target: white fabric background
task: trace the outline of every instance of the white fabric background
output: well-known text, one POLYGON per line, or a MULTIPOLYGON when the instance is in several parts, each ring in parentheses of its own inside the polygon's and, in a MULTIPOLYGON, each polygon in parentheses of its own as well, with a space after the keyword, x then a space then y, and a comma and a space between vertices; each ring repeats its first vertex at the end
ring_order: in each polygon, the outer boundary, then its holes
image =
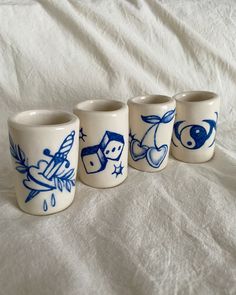
POLYGON ((0 0, 0 214, 0 295, 102 294, 236 294, 236 85, 236 2, 232 0, 197 1, 177 0, 166 1, 142 0, 95 0, 91 1, 59 0, 0 0), (100 191, 77 182, 77 193, 73 205, 65 211, 49 217, 34 217, 21 212, 17 207, 12 179, 13 171, 9 157, 6 119, 13 112, 34 108, 43 108, 72 110, 73 105, 82 99, 97 98, 118 99, 124 101, 133 96, 148 93, 158 93, 171 95, 184 90, 197 90, 201 89, 218 92, 221 98, 221 111, 215 159, 199 166, 179 162, 171 158, 168 167, 160 173, 152 174, 142 173, 130 168, 128 179, 120 187, 100 191))

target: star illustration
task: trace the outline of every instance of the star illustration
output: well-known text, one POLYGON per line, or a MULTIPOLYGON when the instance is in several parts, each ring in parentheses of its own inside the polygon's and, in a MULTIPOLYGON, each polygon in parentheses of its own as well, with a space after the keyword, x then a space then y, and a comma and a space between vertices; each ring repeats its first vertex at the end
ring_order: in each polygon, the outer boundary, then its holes
POLYGON ((130 141, 135 140, 135 134, 132 134, 132 132, 130 128, 129 137, 130 141))
POLYGON ((79 133, 79 139, 82 139, 85 143, 85 141, 84 137, 88 137, 87 136, 83 131, 83 129, 81 126, 79 133))
POLYGON ((124 168, 124 166, 122 166, 122 161, 118 166, 114 165, 114 172, 113 170, 112 175, 115 174, 117 179, 118 175, 123 175, 123 172, 122 172, 124 168))

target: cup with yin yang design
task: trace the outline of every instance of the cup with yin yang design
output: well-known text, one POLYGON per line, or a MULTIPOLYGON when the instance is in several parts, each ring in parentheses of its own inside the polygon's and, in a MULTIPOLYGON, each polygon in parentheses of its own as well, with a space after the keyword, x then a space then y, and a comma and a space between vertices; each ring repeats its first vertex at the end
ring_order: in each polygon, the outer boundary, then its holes
POLYGON ((192 163, 200 163, 208 161, 213 157, 215 148, 215 141, 220 101, 219 97, 216 93, 205 91, 190 91, 177 94, 174 97, 176 101, 176 116, 173 130, 171 150, 173 156, 180 161, 192 163))

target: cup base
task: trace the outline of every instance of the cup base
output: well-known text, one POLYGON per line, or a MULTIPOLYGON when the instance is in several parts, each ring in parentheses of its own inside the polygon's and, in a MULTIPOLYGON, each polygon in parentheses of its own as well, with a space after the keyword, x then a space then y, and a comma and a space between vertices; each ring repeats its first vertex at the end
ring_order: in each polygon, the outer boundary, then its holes
POLYGON ((141 172, 153 173, 157 173, 165 169, 167 165, 167 164, 160 168, 144 169, 138 168, 133 165, 130 163, 129 162, 129 166, 136 170, 140 171, 141 172))
POLYGON ((100 185, 102 186, 96 185, 91 185, 91 184, 86 182, 79 177, 80 182, 81 182, 85 185, 93 188, 100 189, 107 189, 119 186, 120 185, 127 179, 127 174, 126 177, 121 181, 120 182, 110 186, 106 186, 100 185))
POLYGON ((17 202, 19 209, 25 213, 33 216, 47 216, 56 214, 61 212, 65 210, 70 207, 73 203, 74 201, 74 197, 72 201, 72 202, 65 207, 57 211, 49 213, 42 212, 40 213, 41 212, 37 213, 33 213, 29 211, 28 211, 21 207, 19 203, 17 202))
POLYGON ((215 153, 214 153, 209 157, 205 158, 193 159, 194 158, 190 159, 191 158, 187 159, 180 156, 179 158, 178 155, 174 155, 173 153, 170 154, 174 157, 173 158, 181 162, 193 164, 198 164, 207 162, 211 160, 212 160, 213 156, 214 158, 215 153))

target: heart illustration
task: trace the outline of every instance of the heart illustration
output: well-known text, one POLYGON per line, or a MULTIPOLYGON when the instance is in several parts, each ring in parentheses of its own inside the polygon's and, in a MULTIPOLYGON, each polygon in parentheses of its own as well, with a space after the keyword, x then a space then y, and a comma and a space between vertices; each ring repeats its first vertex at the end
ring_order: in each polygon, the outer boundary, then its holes
POLYGON ((158 148, 154 147, 149 148, 148 152, 147 150, 146 158, 149 164, 154 168, 159 168, 163 161, 166 155, 168 150, 168 146, 164 144, 158 148))
POLYGON ((141 145, 140 141, 136 140, 132 140, 134 141, 131 141, 130 149, 130 153, 133 160, 136 161, 140 160, 141 159, 145 158, 148 148, 146 145, 141 145))
POLYGON ((44 160, 42 160, 38 162, 37 166, 30 166, 29 168, 28 175, 27 173, 28 178, 23 181, 23 182, 25 186, 26 187, 31 190, 44 191, 46 191, 51 190, 55 188, 54 181, 50 181, 43 176, 43 172, 48 164, 48 162, 44 160))

